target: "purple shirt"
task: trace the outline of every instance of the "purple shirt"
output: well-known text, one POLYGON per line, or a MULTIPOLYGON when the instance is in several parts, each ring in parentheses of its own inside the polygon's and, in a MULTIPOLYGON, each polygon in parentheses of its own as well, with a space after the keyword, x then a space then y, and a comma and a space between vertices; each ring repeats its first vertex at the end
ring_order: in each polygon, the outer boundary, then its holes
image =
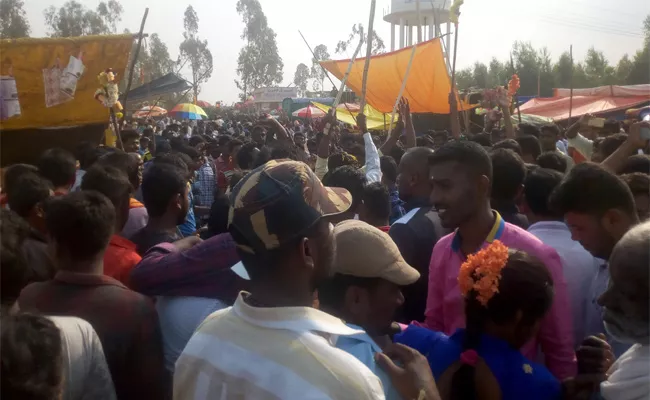
MULTIPOLYGON (((495 222, 482 247, 498 239, 508 247, 524 251, 542 261, 551 274, 554 282, 555 297, 551 308, 543 320, 538 335, 521 349, 523 354, 530 360, 536 360, 537 350, 540 345, 548 369, 559 379, 575 376, 576 368, 573 340, 572 319, 560 257, 554 249, 542 243, 539 239, 522 229, 503 220, 495 210, 495 222)), ((429 268, 429 279, 427 303, 424 326, 436 331, 441 331, 450 336, 459 328, 465 328, 464 303, 457 280, 461 264, 467 259, 460 251, 460 236, 455 232, 440 239, 434 247, 429 268)))
POLYGON ((202 297, 220 300, 229 304, 233 303, 240 290, 244 289, 246 282, 235 274, 230 268, 240 260, 236 250, 236 245, 229 232, 211 237, 184 251, 180 251, 171 243, 159 243, 148 250, 141 261, 131 270, 129 283, 132 289, 149 296, 183 296, 202 297))

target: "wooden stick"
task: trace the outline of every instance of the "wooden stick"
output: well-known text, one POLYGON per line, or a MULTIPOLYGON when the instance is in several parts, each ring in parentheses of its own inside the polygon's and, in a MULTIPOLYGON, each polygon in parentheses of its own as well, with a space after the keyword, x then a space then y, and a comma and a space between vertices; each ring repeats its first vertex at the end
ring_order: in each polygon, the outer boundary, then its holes
POLYGON ((117 142, 118 148, 124 150, 124 147, 123 142, 121 137, 120 128, 117 119, 117 117, 112 107, 110 109, 110 117, 114 127, 117 138, 117 142))
POLYGON ((370 18, 369 19, 367 38, 366 46, 367 44, 365 63, 364 67, 363 74, 360 105, 361 113, 364 109, 366 104, 366 99, 367 79, 370 61, 372 54, 373 30, 376 0, 371 0, 370 18))
MULTIPOLYGON (((337 111, 337 107, 340 101, 344 91, 346 82, 348 78, 352 68, 355 60, 361 48, 364 41, 363 35, 361 37, 360 42, 351 58, 344 76, 341 82, 339 90, 332 106, 334 110, 335 116, 337 111)), ((330 122, 327 122, 324 128, 324 134, 327 135, 331 127, 330 122)), ((360 111, 363 112, 363 109, 360 111)), ((351 111, 350 114, 352 116, 351 111)))
POLYGON ((573 72, 573 60, 572 49, 572 45, 570 45, 570 54, 571 66, 570 85, 570 89, 569 110, 568 125, 569 127, 571 123, 572 111, 573 91, 573 77, 574 73, 573 72))
POLYGON ((456 57, 457 53, 458 33, 458 23, 454 23, 454 45, 452 66, 451 75, 451 92, 449 97, 450 103, 450 113, 452 133, 454 137, 459 138, 460 136, 460 122, 458 114, 457 105, 458 101, 456 95, 456 85, 455 81, 456 69, 456 57), (453 101, 455 104, 451 105, 453 101))
POLYGON ((412 45, 412 50, 405 74, 403 78, 402 84, 395 103, 391 113, 391 116, 389 128, 389 133, 392 129, 396 110, 401 99, 407 83, 413 61, 415 53, 417 48, 417 44, 412 45))
POLYGON ((129 76, 126 87, 123 100, 124 103, 123 108, 123 116, 129 115, 127 113, 127 103, 128 93, 131 87, 135 65, 138 59, 142 43, 143 37, 143 32, 145 24, 148 14, 149 8, 146 8, 142 19, 140 29, 138 35, 139 35, 134 57, 131 64, 129 72, 129 76))

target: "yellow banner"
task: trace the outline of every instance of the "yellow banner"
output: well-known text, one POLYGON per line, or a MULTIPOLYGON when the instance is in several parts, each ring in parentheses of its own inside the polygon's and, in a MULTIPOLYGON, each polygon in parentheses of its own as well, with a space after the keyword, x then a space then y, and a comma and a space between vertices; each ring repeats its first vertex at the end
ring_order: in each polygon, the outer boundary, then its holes
MULTIPOLYGON (((384 115, 368 104, 366 104, 364 111, 366 117, 367 129, 371 130, 388 129, 390 124, 390 114, 386 114, 385 127, 384 124, 384 115)), ((349 112, 349 110, 337 108, 336 115, 337 120, 351 125, 356 127, 356 118, 359 113, 355 111, 349 112)), ((331 109, 331 107, 317 102, 312 102, 313 105, 326 113, 331 109)))
POLYGON ((109 67, 117 74, 117 81, 122 79, 134 38, 132 34, 121 35, 34 39, 30 38, 0 41, 0 129, 7 130, 33 128, 72 126, 108 122, 110 110, 94 99, 95 92, 100 86, 97 75, 109 67))

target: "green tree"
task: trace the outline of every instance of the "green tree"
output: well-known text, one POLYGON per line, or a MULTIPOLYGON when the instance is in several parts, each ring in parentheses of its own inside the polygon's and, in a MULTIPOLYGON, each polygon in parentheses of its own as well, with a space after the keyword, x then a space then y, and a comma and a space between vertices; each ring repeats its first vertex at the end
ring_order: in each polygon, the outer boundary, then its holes
POLYGON ((650 82, 650 15, 648 15, 644 21, 643 25, 644 35, 644 47, 636 53, 633 61, 633 65, 626 81, 627 84, 642 84, 650 82))
POLYGON ((94 12, 75 0, 69 0, 62 7, 58 8, 51 6, 44 10, 46 25, 49 28, 51 37, 70 37, 86 35, 94 35, 115 33, 117 29, 117 25, 121 20, 123 8, 117 0, 101 1, 94 12))
MULTIPOLYGON (((338 42, 335 51, 336 54, 345 53, 351 44, 355 50, 362 37, 366 40, 367 36, 363 24, 353 24, 352 31, 349 35, 347 40, 342 40, 338 42)), ((374 28, 372 38, 373 38, 372 47, 372 55, 380 54, 385 52, 385 45, 382 39, 378 35, 374 28)), ((362 58, 362 55, 358 56, 362 58)))
POLYGON ((179 45, 180 54, 177 62, 182 69, 187 63, 191 73, 191 82, 195 101, 200 91, 200 85, 208 80, 212 74, 213 64, 213 58, 211 52, 208 48, 208 44, 207 40, 201 40, 198 36, 198 28, 199 20, 198 16, 190 4, 186 9, 184 15, 184 41, 179 45))
POLYGON ((486 65, 479 62, 475 62, 473 69, 473 81, 475 86, 479 88, 488 88, 489 77, 488 73, 488 69, 486 65))
POLYGON ((550 53, 546 47, 543 47, 538 53, 538 92, 534 93, 542 97, 549 97, 553 95, 554 79, 552 61, 550 53))
POLYGON ((616 68, 616 83, 619 84, 625 84, 625 83, 633 68, 633 63, 626 53, 619 61, 616 68))
POLYGON ((614 69, 609 64, 604 55, 601 51, 597 51, 593 46, 588 51, 584 63, 585 73, 590 86, 595 86, 608 85, 614 83, 614 69))
POLYGON ((299 63, 295 70, 293 82, 300 92, 301 97, 302 95, 303 97, 307 89, 307 84, 310 77, 310 71, 308 67, 303 63, 299 63))
POLYGON ((537 82, 541 59, 538 53, 529 42, 521 42, 517 41, 513 44, 512 57, 515 72, 517 73, 520 79, 520 87, 519 94, 527 96, 537 95, 537 82))
POLYGON ((507 69, 505 64, 493 57, 489 64, 488 81, 488 87, 492 88, 499 85, 501 86, 505 86, 510 76, 507 69))
POLYGON ((284 64, 278 52, 276 40, 276 34, 268 25, 267 19, 258 0, 238 0, 236 7, 237 12, 241 15, 244 23, 244 28, 241 38, 245 40, 245 45, 239 52, 237 72, 239 79, 234 81, 240 91, 240 98, 245 99, 247 95, 257 88, 276 85, 282 82, 284 64))
POLYGON ((324 82, 325 74, 324 70, 320 67, 319 61, 330 60, 330 55, 327 48, 324 44, 319 44, 313 49, 314 53, 314 57, 312 58, 311 75, 314 81, 312 88, 315 91, 324 91, 324 82))
POLYGON ((24 4, 23 0, 0 0, 0 37, 5 38, 15 38, 28 37, 30 33, 30 26, 24 8, 24 4))
POLYGON ((570 52, 563 52, 557 62, 553 67, 554 82, 555 87, 562 88, 569 88, 571 85, 571 78, 573 69, 570 52))
POLYGON ((575 64, 573 74, 573 88, 588 88, 592 86, 587 75, 583 64, 579 62, 579 63, 575 64))
POLYGON ((472 67, 469 67, 456 71, 455 79, 457 88, 461 90, 466 90, 474 86, 474 80, 473 71, 472 67))

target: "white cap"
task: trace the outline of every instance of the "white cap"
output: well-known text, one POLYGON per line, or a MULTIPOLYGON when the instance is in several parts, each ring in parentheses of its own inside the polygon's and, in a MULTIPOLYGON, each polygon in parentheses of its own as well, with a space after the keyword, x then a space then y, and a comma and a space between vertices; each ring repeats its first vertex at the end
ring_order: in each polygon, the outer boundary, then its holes
POLYGON ((251 280, 246 269, 243 263, 240 261, 231 267, 231 270, 236 274, 243 279, 247 280, 251 280))

